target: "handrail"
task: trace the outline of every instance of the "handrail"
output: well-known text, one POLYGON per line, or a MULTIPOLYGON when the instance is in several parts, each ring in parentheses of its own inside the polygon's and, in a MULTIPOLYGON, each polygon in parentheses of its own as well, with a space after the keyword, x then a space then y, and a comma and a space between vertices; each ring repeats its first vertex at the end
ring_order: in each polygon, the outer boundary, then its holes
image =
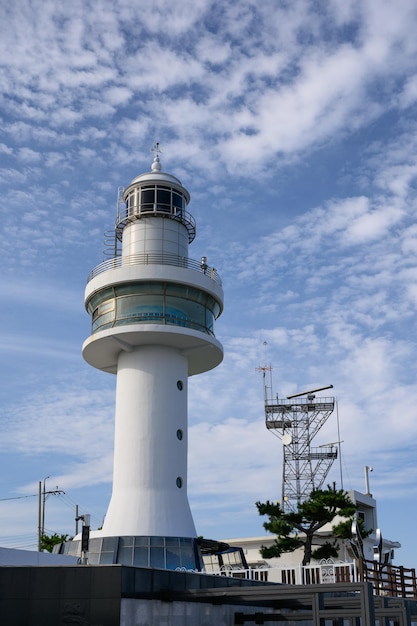
POLYGON ((298 398, 291 400, 274 398, 276 399, 266 399, 265 404, 265 409, 276 407, 285 407, 292 411, 293 407, 295 411, 300 407, 308 406, 327 405, 334 405, 334 397, 324 397, 318 396, 313 399, 305 398, 298 398))
POLYGON ((165 265, 185 268, 202 273, 212 280, 217 284, 221 286, 222 282, 217 270, 213 267, 209 267, 204 261, 198 261, 184 257, 171 254, 157 253, 142 253, 125 256, 115 257, 104 261, 95 267, 90 273, 87 279, 87 283, 97 276, 104 272, 127 266, 144 265, 165 265))
POLYGON ((190 244, 195 239, 196 233, 196 222, 194 218, 186 209, 167 205, 151 204, 153 205, 136 205, 129 207, 119 208, 118 214, 116 220, 116 237, 121 241, 123 230, 127 223, 136 221, 140 219, 153 217, 166 218, 180 222, 185 226, 188 232, 188 239, 190 244))

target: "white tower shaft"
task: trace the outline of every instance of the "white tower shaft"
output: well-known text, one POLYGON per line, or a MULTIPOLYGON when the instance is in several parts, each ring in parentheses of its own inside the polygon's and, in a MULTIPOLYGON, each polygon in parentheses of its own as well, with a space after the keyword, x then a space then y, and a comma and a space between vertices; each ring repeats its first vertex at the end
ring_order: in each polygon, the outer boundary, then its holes
POLYGON ((131 352, 123 352, 119 355, 117 376, 114 458, 113 493, 103 527, 105 535, 196 536, 195 529, 187 497, 187 392, 188 362, 178 349, 152 345, 142 347, 131 352))

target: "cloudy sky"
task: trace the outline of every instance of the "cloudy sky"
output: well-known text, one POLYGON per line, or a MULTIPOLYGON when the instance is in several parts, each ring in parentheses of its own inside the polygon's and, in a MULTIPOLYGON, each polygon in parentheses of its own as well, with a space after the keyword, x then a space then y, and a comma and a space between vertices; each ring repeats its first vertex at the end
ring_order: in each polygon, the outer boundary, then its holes
MULTIPOLYGON (((1 188, 0 429, 0 546, 36 547, 39 481, 46 479, 46 489, 66 492, 47 497, 45 526, 49 532, 74 533, 75 504, 92 515, 93 528, 102 524, 111 492, 115 377, 94 370, 81 359, 81 344, 90 332, 90 321, 82 305, 87 273, 103 260, 104 232, 113 229, 118 186, 127 186, 136 175, 150 169, 153 143, 160 142, 163 169, 177 175, 191 194, 190 210, 197 222, 197 238, 190 248, 191 259, 206 255, 224 279, 225 308, 215 331, 225 350, 224 363, 214 370, 189 381, 189 496, 198 533, 216 539, 264 534, 254 501, 281 497, 282 445, 264 426, 262 377, 256 368, 271 365, 273 394, 281 396, 333 383, 338 409, 342 455, 328 476, 346 489, 364 490, 364 465, 372 465, 371 490, 377 500, 382 536, 402 542, 396 563, 417 567, 417 545, 409 530, 417 513, 417 341, 416 337, 417 273, 417 37, 417 6, 414 0, 298 0, 290 1, 135 0, 0 1, 1 124, 0 129, 1 188)), ((338 440, 336 412, 317 436, 316 445, 338 440)))

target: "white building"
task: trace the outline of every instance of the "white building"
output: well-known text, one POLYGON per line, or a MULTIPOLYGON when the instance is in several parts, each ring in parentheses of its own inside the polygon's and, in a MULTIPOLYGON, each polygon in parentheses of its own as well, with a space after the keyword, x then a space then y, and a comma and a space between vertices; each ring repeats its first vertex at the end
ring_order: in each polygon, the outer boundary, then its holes
MULTIPOLYGON (((292 552, 283 554, 278 558, 264 559, 260 552, 262 546, 271 547, 275 538, 273 534, 263 536, 243 538, 224 539, 224 542, 233 547, 241 547, 249 569, 254 570, 254 578, 271 582, 282 582, 282 571, 300 567, 303 559, 303 552, 301 548, 292 552)), ((348 492, 351 500, 357 505, 357 516, 363 520, 365 531, 372 531, 363 541, 362 551, 364 560, 371 561, 378 558, 381 563, 391 562, 394 557, 394 549, 402 547, 400 543, 383 538, 378 525, 376 500, 369 494, 365 494, 352 490, 348 492)), ((345 541, 339 541, 340 549, 338 557, 334 562, 352 563, 356 561, 357 554, 355 544, 345 541)), ((318 542, 322 537, 323 543, 331 537, 331 528, 327 525, 318 534, 318 542)), ((311 565, 317 565, 320 563, 313 560, 311 565)), ((337 518, 333 524, 337 524, 337 518)))

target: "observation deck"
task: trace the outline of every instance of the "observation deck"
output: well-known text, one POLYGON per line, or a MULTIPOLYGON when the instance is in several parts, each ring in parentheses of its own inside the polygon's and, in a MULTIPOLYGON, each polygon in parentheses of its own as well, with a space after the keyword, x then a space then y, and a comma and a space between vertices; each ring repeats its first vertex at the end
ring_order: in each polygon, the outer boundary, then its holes
POLYGON ((312 418, 306 416, 322 413, 329 414, 334 410, 334 397, 320 397, 312 400, 308 398, 299 398, 295 401, 290 401, 287 399, 274 399, 266 400, 265 405, 266 425, 267 429, 284 429, 291 428, 293 422, 301 418, 301 420, 303 415, 309 420, 312 418), (276 416, 279 416, 277 420, 276 416))
POLYGON ((194 241, 196 234, 196 223, 194 218, 184 207, 176 207, 169 203, 163 204, 147 203, 149 204, 138 204, 125 207, 119 209, 116 221, 116 226, 115 235, 118 240, 122 241, 123 230, 128 223, 132 223, 143 218, 162 218, 174 220, 184 225, 188 233, 188 243, 194 241))
POLYGON ((87 279, 87 283, 104 272, 130 266, 156 265, 171 266, 192 270, 204 275, 221 287, 222 283, 221 279, 217 271, 214 267, 209 267, 203 259, 199 261, 191 259, 187 257, 164 253, 154 253, 140 253, 127 256, 118 256, 104 261, 95 267, 90 273, 87 279))

